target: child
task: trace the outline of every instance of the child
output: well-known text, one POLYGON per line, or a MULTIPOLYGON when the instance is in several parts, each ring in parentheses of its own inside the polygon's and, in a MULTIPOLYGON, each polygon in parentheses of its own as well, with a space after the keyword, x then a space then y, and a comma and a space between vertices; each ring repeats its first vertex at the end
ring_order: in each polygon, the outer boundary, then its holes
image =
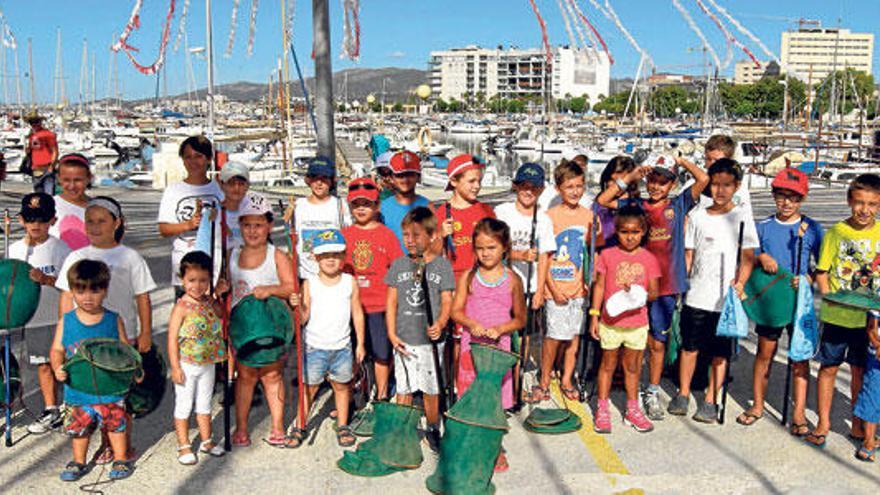
MULTIPOLYGON (((353 358, 359 365, 365 357, 364 315, 360 300, 358 285, 351 275, 343 272, 346 250, 345 240, 338 230, 329 229, 317 232, 313 237, 311 247, 317 260, 319 273, 304 282, 301 306, 302 317, 306 323, 305 332, 304 381, 307 387, 306 415, 326 374, 332 388, 337 414, 337 444, 342 447, 350 447, 357 441, 348 423, 348 412, 351 393, 350 382, 353 376, 353 358), (349 323, 354 325, 356 337, 356 348, 353 357, 349 323)), ((299 297, 295 293, 289 297, 292 306, 299 306, 299 297)))
POLYGON ((351 224, 350 213, 347 206, 341 199, 331 195, 336 177, 336 171, 333 163, 330 159, 322 157, 316 157, 309 164, 306 177, 306 181, 312 193, 307 197, 297 199, 295 203, 295 229, 298 236, 297 253, 299 257, 299 276, 301 280, 317 275, 318 271, 317 263, 311 251, 311 245, 312 239, 316 233, 328 229, 341 229, 351 224))
POLYGON ((409 254, 396 259, 386 275, 387 293, 386 319, 389 339, 394 350, 394 368, 397 387, 397 404, 412 404, 414 392, 422 392, 428 431, 426 437, 431 449, 438 453, 440 440, 439 425, 439 394, 444 392, 439 389, 432 351, 432 341, 436 341, 441 357, 444 350, 442 335, 450 316, 455 281, 451 265, 448 260, 437 255, 430 247, 436 237, 437 219, 428 207, 415 207, 402 220, 403 237, 409 254), (427 307, 432 311, 433 325, 428 326, 427 307), (427 286, 428 294, 423 289, 427 286))
MULTIPOLYGON (((111 282, 110 268, 104 262, 88 259, 81 259, 73 263, 65 273, 65 285, 69 287, 77 308, 66 312, 58 323, 50 355, 55 378, 60 382, 67 381, 67 374, 63 367, 65 361, 73 355, 83 340, 96 337, 126 340, 124 321, 118 314, 102 306, 111 282)), ((86 459, 90 437, 95 428, 99 428, 107 435, 112 450, 113 462, 109 477, 112 481, 130 477, 135 466, 127 460, 128 442, 126 434, 130 421, 125 411, 124 396, 99 396, 75 390, 65 385, 64 390, 65 403, 71 407, 70 415, 65 425, 65 433, 72 437, 73 459, 60 474, 61 481, 77 481, 90 471, 86 459)))
MULTIPOLYGON (((856 177, 850 184, 847 191, 847 200, 852 213, 847 219, 832 226, 826 233, 820 249, 819 260, 816 266, 818 288, 823 295, 846 289, 851 290, 862 288, 874 291, 880 286, 880 227, 875 220, 880 208, 880 177, 876 174, 863 174, 856 177)), ((817 382, 817 407, 818 421, 813 431, 805 437, 806 441, 817 447, 824 447, 831 424, 830 416, 836 376, 840 365, 845 361, 850 364, 851 372, 850 388, 852 397, 856 397, 861 388, 868 343, 864 329, 867 323, 865 311, 836 304, 823 300, 820 313, 822 332, 817 360, 821 364, 817 382)), ((851 437, 861 439, 865 434, 861 420, 857 417, 852 420, 851 437)))
POLYGON ((549 389, 552 367, 561 348, 563 355, 562 394, 569 400, 577 400, 579 394, 572 381, 581 329, 584 322, 586 289, 584 281, 585 258, 588 254, 587 241, 591 236, 593 213, 578 203, 585 189, 585 174, 583 168, 572 162, 563 162, 554 170, 554 179, 562 201, 560 205, 550 208, 547 213, 552 223, 556 242, 556 250, 548 265, 545 291, 547 331, 542 350, 539 384, 533 387, 525 402, 534 403, 550 399, 549 389))
POLYGON ((41 434, 61 426, 62 420, 56 399, 56 385, 49 359, 49 355, 58 318, 59 291, 54 287, 57 275, 65 259, 70 251, 65 243, 50 235, 49 231, 56 220, 56 212, 53 198, 45 193, 30 193, 22 198, 19 220, 25 231, 25 237, 9 246, 9 257, 25 261, 32 266, 30 278, 41 286, 39 306, 37 311, 25 328, 24 336, 28 351, 28 362, 37 367, 37 377, 44 404, 44 409, 40 417, 26 428, 33 434, 41 434))
POLYGON ((734 206, 732 199, 741 182, 742 172, 738 164, 731 159, 719 159, 708 169, 713 204, 710 208, 696 208, 689 214, 685 234, 685 255, 690 275, 689 286, 681 316, 681 347, 679 369, 680 388, 678 395, 669 403, 667 411, 674 415, 686 415, 688 411, 691 381, 696 367, 698 354, 712 358, 708 389, 705 399, 693 417, 696 422, 717 423, 717 398, 734 344, 730 338, 716 336, 716 329, 726 293, 731 284, 740 295, 750 274, 754 259, 753 250, 759 246, 756 230, 750 214, 745 208, 734 206), (739 227, 742 223, 744 229, 740 267, 736 266, 739 227))
POLYGON ((389 381, 392 352, 386 327, 386 317, 387 287, 384 281, 385 275, 394 260, 403 255, 397 238, 392 231, 377 220, 379 188, 371 178, 360 178, 350 181, 347 198, 355 224, 342 231, 346 244, 346 271, 354 274, 358 284, 360 300, 363 306, 369 345, 368 350, 373 359, 378 400, 385 400, 388 396, 387 386, 389 381))
POLYGON ((866 366, 862 388, 855 403, 853 415, 862 421, 864 436, 863 442, 855 454, 857 459, 866 462, 874 462, 877 442, 876 434, 877 430, 877 424, 880 420, 880 332, 878 332, 878 320, 880 316, 877 311, 872 311, 867 328, 867 334, 869 345, 866 357, 866 366))
MULTIPOLYGON (((477 223, 474 230, 472 243, 476 257, 476 267, 468 272, 458 280, 452 309, 452 319, 463 327, 456 389, 459 397, 464 394, 476 377, 476 372, 471 354, 471 343, 489 344, 507 351, 511 350, 510 333, 524 327, 526 321, 524 291, 521 279, 517 274, 508 270, 504 263, 509 256, 511 244, 509 227, 503 222, 490 217, 477 223)), ((506 409, 514 406, 512 373, 508 371, 504 376, 501 387, 502 407, 506 409)), ((505 453, 502 448, 496 461, 495 471, 506 471, 508 467, 505 453)))
POLYGON ((189 440, 189 417, 195 403, 196 419, 201 439, 199 452, 218 457, 224 455, 225 451, 211 439, 211 402, 215 376, 215 363, 225 360, 225 343, 222 336, 221 309, 219 303, 210 296, 211 258, 205 252, 193 251, 184 256, 180 264, 180 275, 185 293, 176 302, 171 312, 168 325, 168 353, 172 379, 175 391, 174 422, 178 445, 178 461, 184 465, 195 465, 197 461, 189 440))
MULTIPOLYGON (((617 201, 639 198, 639 183, 635 178, 641 179, 643 175, 638 171, 642 171, 629 156, 616 156, 607 163, 600 176, 600 197, 615 184, 617 185, 617 201), (631 179, 628 183, 624 182, 623 178, 629 175, 631 179), (640 174, 634 177, 632 174, 640 174)), ((601 230, 605 239, 604 248, 615 246, 617 240, 613 233, 615 224, 614 217, 615 213, 613 208, 604 205, 598 201, 592 205, 592 212, 598 216, 601 230)))
MULTIPOLYGON (((254 194, 247 196, 240 208, 238 217, 244 245, 231 251, 229 263, 232 295, 231 305, 233 309, 247 294, 259 299, 266 299, 273 296, 286 300, 294 291, 294 276, 291 258, 268 242, 272 227, 273 216, 269 202, 262 196, 254 194)), ((279 361, 260 368, 254 368, 238 362, 236 366, 238 377, 235 383, 235 403, 236 427, 232 437, 233 446, 246 447, 251 444, 248 429, 248 418, 255 388, 258 380, 262 383, 271 418, 271 433, 266 442, 275 447, 298 447, 303 438, 289 438, 285 435, 283 421, 285 393, 282 374, 283 362, 279 361)), ((218 293, 226 292, 227 284, 218 282, 218 293)))
MULTIPOLYGON (((551 207, 561 204, 561 199, 555 187, 550 188, 543 189, 537 201, 538 206, 541 211, 545 212, 551 207)), ((571 161, 578 165, 588 174, 588 168, 589 160, 587 156, 583 154, 577 154, 569 160, 563 158, 562 161, 571 161)), ((586 190, 578 204, 587 208, 591 208, 593 203, 593 196, 586 190)))
POLYGON ((648 231, 648 221, 644 212, 636 206, 625 206, 617 211, 615 218, 615 230, 618 241, 616 246, 603 250, 596 260, 596 279, 593 286, 590 330, 592 338, 600 340, 602 358, 597 378, 598 401, 594 427, 595 432, 606 434, 611 432, 611 422, 609 398, 612 376, 617 367, 621 347, 627 403, 624 421, 639 432, 653 431, 653 425, 643 414, 638 401, 638 383, 641 372, 642 353, 646 345, 648 334, 648 303, 656 299, 658 294, 660 270, 657 258, 649 251, 641 247, 648 231))
MULTIPOLYGON (((183 256, 194 248, 197 231, 201 221, 203 207, 209 206, 218 211, 220 203, 223 199, 223 193, 218 183, 209 179, 207 174, 213 155, 212 143, 203 135, 189 137, 182 142, 179 148, 179 155, 182 159, 187 175, 183 181, 168 185, 162 195, 157 221, 161 237, 173 237, 171 264, 172 284, 175 288, 176 298, 183 294, 179 272, 179 263, 183 256)), ((217 224, 218 238, 220 229, 217 224)))
POLYGON ((231 250, 243 244, 238 220, 240 209, 244 199, 249 193, 249 168, 241 162, 232 161, 225 163, 220 172, 220 186, 223 192, 222 206, 225 210, 228 237, 227 242, 227 249, 231 250))
POLYGON ((390 166, 390 161, 395 153, 387 151, 377 156, 375 160, 374 169, 376 177, 375 177, 380 189, 379 197, 380 203, 385 201, 385 199, 395 195, 395 190, 392 170, 390 166))
MULTIPOLYGON (((421 163, 417 154, 407 151, 402 151, 391 155, 388 164, 393 193, 393 197, 388 197, 382 200, 381 207, 381 214, 382 222, 391 229, 398 239, 401 249, 406 252, 401 227, 401 223, 406 214, 414 208, 429 205, 428 199, 416 193, 416 187, 421 177, 421 163)), ((377 170, 383 159, 388 153, 383 153, 377 160, 377 170)))
POLYGON ((71 251, 87 246, 89 243, 85 227, 85 208, 90 198, 86 193, 92 179, 89 160, 83 155, 76 153, 72 153, 60 157, 57 175, 61 188, 61 194, 54 196, 57 217, 57 221, 50 227, 49 234, 65 242, 71 251))
MULTIPOLYGON (((795 275, 800 274, 809 276, 811 255, 817 261, 823 233, 822 227, 812 219, 801 215, 800 210, 807 195, 809 183, 807 175, 797 169, 787 168, 778 173, 771 183, 773 197, 776 204, 776 213, 756 224, 760 245, 756 252, 756 260, 765 272, 773 274, 781 268, 795 275)), ((752 425, 763 416, 765 395, 772 362, 782 330, 788 330, 790 337, 792 328, 791 323, 785 327, 774 328, 756 324, 755 331, 758 336, 758 348, 753 369, 753 405, 737 417, 737 422, 746 426, 752 425)), ((796 436, 803 436, 810 432, 805 415, 806 396, 809 378, 809 361, 793 362, 792 368, 794 379, 793 395, 794 407, 790 432, 796 436)))
POLYGON ((697 203, 702 192, 710 181, 706 172, 687 161, 676 159, 676 164, 686 169, 695 179, 694 184, 683 189, 677 196, 670 198, 669 193, 675 185, 677 176, 672 170, 659 166, 651 168, 643 167, 635 168, 618 180, 610 181, 596 200, 600 206, 614 210, 627 205, 636 205, 645 211, 648 224, 648 235, 645 247, 658 261, 660 270, 659 297, 648 303, 649 325, 648 343, 649 357, 649 383, 644 398, 644 407, 649 419, 653 421, 662 420, 664 415, 659 396, 665 351, 665 346, 678 298, 688 290, 684 251, 684 229, 686 215, 697 203), (622 199, 639 179, 647 174, 647 199, 639 198, 622 199))
MULTIPOLYGON (((735 157, 737 144, 735 140, 728 135, 717 134, 710 137, 706 142, 704 146, 704 163, 703 165, 706 170, 716 161, 724 158, 733 160, 735 157)), ((749 190, 746 186, 737 190, 733 197, 733 202, 736 207, 742 205, 751 215, 752 210, 749 190)), ((699 205, 704 208, 709 208, 712 204, 712 200, 707 189, 700 198, 699 205)), ((683 158, 677 158, 677 163, 688 162, 683 158)), ((685 187, 691 184, 686 183, 685 187)))

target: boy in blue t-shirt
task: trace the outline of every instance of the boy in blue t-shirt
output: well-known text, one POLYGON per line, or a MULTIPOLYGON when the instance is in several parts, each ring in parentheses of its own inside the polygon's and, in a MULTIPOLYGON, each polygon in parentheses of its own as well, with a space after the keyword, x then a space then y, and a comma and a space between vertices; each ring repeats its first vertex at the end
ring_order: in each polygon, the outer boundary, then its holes
POLYGON ((416 193, 416 187, 421 175, 421 163, 418 155, 409 151, 401 151, 392 156, 389 164, 392 174, 392 181, 395 194, 382 200, 380 208, 381 221, 394 232, 400 243, 401 248, 406 255, 408 253, 404 244, 401 223, 408 212, 417 207, 430 205, 428 199, 416 193))
MULTIPOLYGON (((808 178, 803 172, 792 168, 786 168, 778 173, 771 183, 772 193, 776 206, 776 213, 755 223, 761 246, 755 250, 757 262, 766 273, 775 274, 781 269, 796 275, 810 275, 810 258, 817 261, 824 231, 816 221, 800 214, 800 209, 808 193, 808 178), (796 266, 799 258, 801 266, 796 266)), ((793 326, 789 324, 784 327, 771 327, 758 324, 754 329, 758 336, 758 348, 753 369, 753 405, 737 417, 738 424, 750 426, 763 416, 764 401, 771 363, 778 347, 778 341, 783 331, 787 329, 790 339, 793 326)), ((803 436, 810 432, 805 416, 805 406, 809 375, 808 360, 792 363, 794 382, 794 408, 790 433, 797 436, 803 436)))

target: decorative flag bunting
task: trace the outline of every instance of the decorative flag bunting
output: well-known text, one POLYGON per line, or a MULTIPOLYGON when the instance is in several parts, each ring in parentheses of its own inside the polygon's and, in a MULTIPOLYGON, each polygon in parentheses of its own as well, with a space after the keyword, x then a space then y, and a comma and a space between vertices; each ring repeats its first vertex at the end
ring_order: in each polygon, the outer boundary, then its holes
POLYGON ((184 0, 184 2, 179 23, 175 41, 173 48, 174 51, 177 52, 179 48, 182 39, 185 32, 185 28, 188 11, 190 0, 184 0))
POLYGON ((604 40, 596 29, 593 25, 585 15, 577 4, 575 0, 571 0, 574 8, 580 18, 586 25, 590 30, 598 41, 607 55, 609 59, 610 64, 613 65, 614 61, 613 57, 608 48, 604 40))
POLYGON ((359 9, 359 0, 342 0, 343 12, 343 38, 341 58, 347 58, 355 61, 359 60, 360 38, 359 9))
POLYGON ((542 43, 545 53, 546 62, 547 66, 551 66, 553 57, 548 38, 546 24, 534 0, 529 0, 533 11, 540 26, 542 37, 542 43))
POLYGON ((718 28, 724 35, 728 41, 728 44, 732 43, 743 51, 753 62, 757 68, 761 68, 761 63, 748 48, 741 43, 724 25, 721 21, 715 14, 715 13, 708 9, 702 0, 695 0, 697 4, 704 13, 706 15, 715 23, 718 28))
POLYGON ((692 31, 696 34, 704 48, 711 56, 716 68, 720 68, 721 64, 718 55, 701 30, 695 22, 689 13, 681 4, 678 0, 671 0, 673 5, 679 12, 692 31))
POLYGON ((234 44, 237 21, 238 12, 240 0, 233 0, 233 3, 231 16, 229 33, 226 48, 224 53, 224 57, 227 58, 231 57, 234 44))
POLYGON ((247 56, 249 57, 253 55, 253 51, 255 38, 256 24, 256 19, 258 8, 258 0, 252 0, 251 7, 249 23, 248 43, 247 48, 247 56))
POLYGON ((160 69, 164 62, 166 48, 169 38, 171 22, 173 16, 175 4, 175 0, 170 0, 168 12, 167 12, 157 59, 151 65, 145 66, 137 62, 131 52, 138 52, 138 49, 128 44, 127 40, 132 31, 140 27, 139 12, 142 5, 142 0, 137 0, 128 23, 118 41, 112 47, 112 51, 117 52, 122 49, 137 70, 146 75, 153 75, 160 69))

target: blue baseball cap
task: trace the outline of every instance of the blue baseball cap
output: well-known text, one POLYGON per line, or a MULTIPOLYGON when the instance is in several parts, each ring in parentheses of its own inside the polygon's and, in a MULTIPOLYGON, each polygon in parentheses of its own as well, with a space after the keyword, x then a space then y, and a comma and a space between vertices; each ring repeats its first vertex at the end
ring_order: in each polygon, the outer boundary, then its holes
POLYGON ((311 252, 316 255, 327 253, 332 253, 345 252, 346 248, 345 240, 341 232, 336 229, 326 229, 318 232, 312 238, 311 252))
POLYGON ((322 156, 318 156, 310 160, 307 171, 307 176, 316 177, 325 177, 334 178, 336 175, 335 165, 332 159, 322 156))
POLYGON ((543 167, 539 164, 532 162, 522 164, 517 170, 513 182, 515 184, 526 182, 530 183, 538 187, 543 187, 545 184, 545 173, 543 167))

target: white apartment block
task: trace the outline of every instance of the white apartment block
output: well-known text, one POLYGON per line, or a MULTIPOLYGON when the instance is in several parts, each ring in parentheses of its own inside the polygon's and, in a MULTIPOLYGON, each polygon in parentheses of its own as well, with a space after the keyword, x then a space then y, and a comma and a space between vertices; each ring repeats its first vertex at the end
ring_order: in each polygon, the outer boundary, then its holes
POLYGON ((811 75, 813 83, 819 82, 834 70, 842 70, 847 67, 870 74, 872 70, 872 64, 874 37, 873 33, 854 33, 847 29, 816 27, 818 28, 803 28, 793 31, 783 32, 781 36, 781 60, 784 68, 795 71, 805 82, 811 75))
POLYGON ((550 88, 552 97, 556 99, 587 94, 591 102, 596 103, 601 95, 608 96, 610 84, 610 65, 607 54, 566 47, 552 47, 553 59, 549 73, 545 69, 545 56, 542 49, 526 49, 508 48, 486 49, 474 46, 431 52, 429 64, 429 82, 433 94, 445 100, 455 98, 460 100, 467 96, 474 97, 480 92, 488 99, 496 95, 507 98, 544 95, 546 85, 550 88))
POLYGON ((775 61, 759 61, 760 66, 757 66, 752 60, 740 61, 735 64, 734 81, 735 84, 752 84, 757 82, 764 77, 769 76, 776 76, 780 74, 780 67, 775 61))

